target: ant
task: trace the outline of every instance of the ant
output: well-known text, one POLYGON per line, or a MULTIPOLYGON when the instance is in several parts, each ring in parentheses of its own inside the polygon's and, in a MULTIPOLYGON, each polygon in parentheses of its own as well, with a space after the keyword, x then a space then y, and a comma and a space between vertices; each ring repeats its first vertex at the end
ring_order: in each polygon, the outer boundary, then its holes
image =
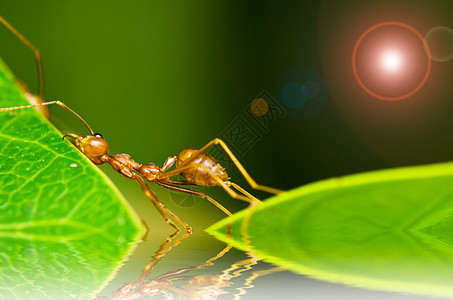
MULTIPOLYGON (((237 184, 230 181, 226 170, 213 157, 205 152, 215 145, 220 145, 241 173, 252 188, 274 194, 284 192, 277 189, 257 184, 234 155, 222 139, 215 138, 198 150, 194 149, 186 149, 176 156, 169 156, 161 168, 153 163, 145 164, 137 163, 127 154, 108 155, 109 145, 100 133, 95 133, 82 117, 61 101, 55 101, 43 102, 44 96, 44 74, 40 51, 0 15, 0 22, 7 28, 26 46, 33 51, 38 71, 38 103, 22 106, 0 108, 0 112, 10 111, 31 108, 41 108, 55 104, 67 110, 80 120, 87 128, 91 134, 85 136, 69 133, 64 134, 63 138, 69 139, 75 147, 79 150, 93 163, 97 165, 106 163, 111 165, 115 170, 127 178, 137 181, 144 193, 151 201, 166 222, 178 232, 181 231, 170 218, 170 217, 183 226, 188 234, 192 233, 192 228, 166 207, 149 187, 145 181, 146 180, 150 183, 155 183, 165 188, 175 191, 191 194, 208 200, 226 214, 231 216, 231 212, 211 197, 203 193, 186 188, 187 185, 208 186, 221 186, 231 197, 248 202, 252 207, 261 202, 237 184), (185 180, 175 180, 170 178, 180 174, 185 180), (172 166, 176 166, 173 170, 169 170, 172 166)), ((26 95, 29 100, 37 97, 27 92, 26 95)))

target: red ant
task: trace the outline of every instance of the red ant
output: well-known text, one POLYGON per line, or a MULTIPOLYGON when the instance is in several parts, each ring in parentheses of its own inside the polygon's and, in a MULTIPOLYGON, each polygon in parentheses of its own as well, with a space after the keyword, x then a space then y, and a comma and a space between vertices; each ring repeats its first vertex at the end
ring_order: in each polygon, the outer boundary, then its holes
MULTIPOLYGON (((208 200, 226 214, 231 215, 229 211, 214 199, 206 194, 183 187, 187 185, 208 186, 221 186, 231 197, 246 201, 253 205, 260 203, 260 201, 238 185, 230 181, 226 171, 213 157, 205 152, 214 145, 220 145, 236 166, 252 188, 270 193, 277 194, 284 191, 257 184, 223 141, 217 138, 212 140, 200 149, 185 149, 179 155, 169 157, 161 168, 154 164, 141 164, 136 162, 127 154, 108 155, 109 145, 100 133, 95 133, 83 118, 61 101, 42 102, 44 91, 43 69, 40 51, 4 19, 0 15, 0 21, 29 48, 33 51, 37 65, 39 86, 39 103, 22 106, 4 108, 0 108, 0 112, 32 108, 38 108, 56 104, 72 113, 89 129, 91 135, 81 136, 67 132, 63 137, 71 139, 74 146, 96 165, 108 163, 118 172, 127 178, 137 181, 145 194, 152 202, 167 223, 179 231, 178 227, 172 222, 169 216, 185 227, 188 233, 192 233, 192 228, 167 208, 156 196, 146 183, 145 180, 171 190, 191 194, 208 200), (174 180, 170 178, 179 174, 186 180, 174 180), (174 164, 176 169, 169 170, 174 164)), ((27 93, 27 98, 36 97, 27 93)))

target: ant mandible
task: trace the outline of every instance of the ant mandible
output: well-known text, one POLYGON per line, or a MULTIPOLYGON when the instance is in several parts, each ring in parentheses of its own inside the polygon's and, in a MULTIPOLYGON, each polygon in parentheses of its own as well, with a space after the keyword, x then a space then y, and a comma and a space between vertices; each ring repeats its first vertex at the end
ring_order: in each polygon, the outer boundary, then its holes
MULTIPOLYGON (((115 170, 127 178, 137 181, 144 193, 153 203, 165 221, 179 232, 179 228, 173 223, 169 216, 185 227, 188 234, 192 233, 192 228, 166 207, 144 181, 157 184, 168 189, 193 195, 206 199, 223 211, 227 216, 232 213, 211 197, 203 193, 182 187, 186 185, 207 186, 221 186, 231 197, 245 201, 253 205, 260 203, 260 201, 238 185, 230 181, 226 171, 213 157, 206 153, 209 148, 215 145, 221 146, 252 188, 274 194, 284 192, 277 189, 257 184, 255 180, 251 177, 222 139, 215 138, 200 149, 185 149, 179 155, 169 157, 161 168, 152 163, 144 164, 137 163, 127 154, 118 154, 112 155, 108 154, 109 147, 107 142, 100 133, 95 133, 83 118, 61 101, 41 102, 44 97, 44 79, 42 62, 39 50, 2 17, 0 15, 0 22, 33 51, 37 66, 39 91, 38 95, 39 103, 22 106, 0 108, 0 112, 32 108, 39 108, 55 104, 69 111, 75 116, 88 128, 90 135, 85 136, 69 133, 64 134, 63 138, 71 139, 74 146, 79 150, 92 162, 97 165, 106 163, 111 165, 115 170), (174 180, 170 178, 179 174, 186 180, 174 180), (174 165, 174 170, 168 170, 174 165)), ((29 99, 36 96, 26 93, 26 94, 29 99)))

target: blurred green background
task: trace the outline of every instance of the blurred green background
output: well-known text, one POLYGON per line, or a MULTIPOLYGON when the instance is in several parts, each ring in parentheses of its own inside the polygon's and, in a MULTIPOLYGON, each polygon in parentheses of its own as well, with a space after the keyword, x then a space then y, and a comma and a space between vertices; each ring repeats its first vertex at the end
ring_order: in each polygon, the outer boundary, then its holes
MULTIPOLYGON (((46 82, 46 100, 59 99, 77 111, 97 131, 110 142, 110 153, 129 153, 137 162, 162 164, 168 156, 175 155, 185 148, 197 148, 220 135, 263 89, 272 94, 279 77, 288 67, 301 66, 313 68, 323 75, 328 87, 327 102, 320 113, 309 119, 301 120, 287 116, 271 123, 266 134, 240 159, 250 173, 260 183, 282 189, 288 189, 321 179, 353 173, 390 167, 450 160, 453 152, 453 144, 449 135, 453 126, 451 97, 452 93, 448 78, 451 68, 449 63, 435 64, 427 87, 413 98, 397 103, 384 102, 373 98, 360 90, 352 75, 350 57, 353 45, 362 32, 377 22, 395 20, 409 23, 423 34, 435 25, 451 26, 447 8, 453 5, 448 1, 379 1, 300 1, 296 2, 266 1, 96 1, 18 1, 0 2, 0 13, 42 51, 46 82), (370 120, 365 125, 359 120, 370 120)), ((0 54, 18 77, 36 91, 37 79, 32 54, 7 30, 0 28, 0 54)), ((157 194, 173 211, 196 228, 204 228, 224 216, 218 209, 204 202, 185 208, 172 203, 168 192, 156 187, 157 194)), ((144 218, 161 220, 136 184, 111 171, 109 166, 102 166, 105 171, 144 218)), ((58 107, 51 107, 52 120, 61 130, 84 134, 87 130, 74 117, 58 107)), ((233 211, 245 206, 217 188, 204 190, 233 211)), ((231 179, 251 190, 236 170, 229 170, 231 179)), ((262 199, 266 194, 256 193, 262 199)))

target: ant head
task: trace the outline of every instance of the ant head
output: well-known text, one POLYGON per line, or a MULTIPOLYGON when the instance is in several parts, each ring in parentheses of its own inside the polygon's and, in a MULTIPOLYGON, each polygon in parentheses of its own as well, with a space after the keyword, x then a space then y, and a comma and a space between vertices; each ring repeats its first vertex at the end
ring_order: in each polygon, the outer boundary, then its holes
POLYGON ((101 157, 107 154, 109 147, 107 141, 103 138, 101 134, 96 133, 93 135, 82 137, 81 142, 81 146, 79 149, 91 160, 96 164, 102 164, 101 157))
POLYGON ((103 155, 107 155, 109 147, 107 141, 103 138, 101 134, 95 133, 96 134, 86 136, 84 137, 73 134, 65 134, 64 138, 65 137, 69 137, 74 139, 74 145, 88 158, 95 164, 101 164, 104 162, 100 159, 103 155))

